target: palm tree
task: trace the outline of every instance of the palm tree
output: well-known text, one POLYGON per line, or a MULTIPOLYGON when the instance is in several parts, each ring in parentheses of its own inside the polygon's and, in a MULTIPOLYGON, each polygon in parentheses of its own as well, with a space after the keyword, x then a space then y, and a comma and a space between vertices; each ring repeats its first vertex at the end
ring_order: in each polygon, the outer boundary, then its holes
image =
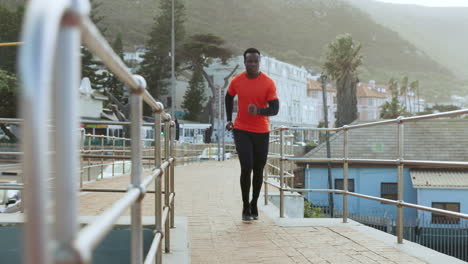
POLYGON ((400 90, 400 95, 403 96, 404 100, 404 106, 408 108, 410 113, 411 111, 411 106, 407 104, 408 94, 408 78, 409 77, 405 76, 402 78, 400 90))
POLYGON ((399 84, 398 80, 394 78, 391 78, 388 83, 389 89, 391 92, 392 97, 390 101, 385 102, 384 104, 379 107, 381 109, 380 114, 380 118, 385 119, 391 119, 396 118, 400 116, 407 115, 407 113, 405 107, 398 101, 399 92, 398 88, 399 84))
POLYGON ((356 84, 359 82, 356 71, 359 66, 362 65, 363 57, 360 52, 362 47, 361 44, 356 43, 348 33, 344 35, 340 35, 332 42, 328 44, 323 67, 332 80, 336 80, 337 94, 336 128, 352 123, 357 117, 357 105, 356 84))
POLYGON ((398 94, 398 82, 395 78, 391 78, 389 81, 388 86, 389 84, 389 90, 391 91, 392 95, 392 97, 396 96, 397 98, 398 94))
POLYGON ((419 103, 419 81, 417 80, 410 83, 410 88, 412 92, 414 100, 416 100, 416 104, 417 108, 416 112, 419 112, 420 110, 419 103))

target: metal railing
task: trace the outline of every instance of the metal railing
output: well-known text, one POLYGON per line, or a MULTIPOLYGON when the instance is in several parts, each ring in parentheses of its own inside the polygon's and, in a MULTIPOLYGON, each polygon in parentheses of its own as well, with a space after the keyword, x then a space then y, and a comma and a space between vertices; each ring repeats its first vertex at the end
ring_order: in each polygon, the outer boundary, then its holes
POLYGON ((19 55, 19 67, 22 87, 21 104, 23 118, 21 144, 24 152, 25 202, 26 217, 24 247, 24 263, 90 263, 93 251, 111 229, 114 224, 127 208, 131 208, 131 263, 162 263, 162 239, 164 238, 165 251, 170 252, 170 227, 174 227, 174 159, 173 155, 174 125, 170 115, 164 112, 163 105, 155 100, 146 89, 146 82, 141 76, 133 75, 104 39, 88 17, 90 6, 88 1, 72 0, 56 0, 53 5, 44 0, 33 0, 28 3, 22 34, 22 43, 19 55), (81 38, 94 55, 95 55, 124 83, 129 87, 131 112, 130 120, 131 140, 131 182, 126 193, 107 210, 83 229, 79 230, 77 201, 79 157, 78 147, 79 137, 78 107, 77 102, 81 68, 80 63, 81 38), (154 169, 150 175, 142 179, 142 141, 141 134, 143 101, 150 106, 153 111, 155 120, 154 127, 155 132, 154 169), (155 235, 147 256, 143 260, 142 214, 141 204, 148 187, 154 181, 155 188, 155 235), (46 189, 53 170, 55 176, 52 191, 54 206, 49 206, 46 189), (161 156, 161 124, 162 120, 166 129, 164 144, 165 154, 164 163, 161 156), (164 175, 164 203, 162 199, 162 175, 164 175), (55 128, 51 133, 50 127, 55 128), (52 219, 53 225, 48 221, 52 219))
POLYGON ((403 208, 407 207, 453 217, 464 219, 468 219, 468 214, 461 213, 433 208, 405 202, 403 198, 403 169, 405 165, 444 166, 450 168, 468 168, 468 162, 448 161, 405 160, 403 151, 404 135, 403 131, 405 122, 454 116, 468 114, 468 109, 453 111, 427 115, 408 117, 401 117, 394 119, 354 125, 345 126, 338 128, 312 128, 290 127, 283 127, 273 130, 272 133, 278 133, 280 145, 273 148, 277 150, 277 152, 270 151, 268 162, 271 168, 272 163, 279 163, 279 166, 275 166, 279 176, 279 183, 269 180, 270 176, 269 170, 265 170, 264 181, 264 186, 265 204, 268 204, 268 185, 271 185, 279 189, 280 195, 280 217, 284 217, 284 192, 317 192, 342 194, 343 204, 343 210, 342 214, 343 222, 346 223, 348 216, 348 196, 353 196, 376 201, 397 206, 397 215, 396 234, 398 243, 403 243, 403 208), (348 174, 349 164, 381 164, 396 165, 398 169, 398 196, 397 200, 386 199, 357 193, 348 191, 348 174), (398 129, 397 136, 397 159, 353 159, 349 158, 349 149, 348 134, 350 130, 374 126, 384 125, 385 124, 397 124, 398 129), (343 158, 297 158, 286 155, 285 148, 285 131, 292 131, 290 130, 307 131, 331 131, 343 133, 343 158), (288 186, 285 178, 291 174, 285 172, 285 162, 331 163, 343 165, 343 190, 331 189, 302 189, 294 188, 293 183, 288 186))

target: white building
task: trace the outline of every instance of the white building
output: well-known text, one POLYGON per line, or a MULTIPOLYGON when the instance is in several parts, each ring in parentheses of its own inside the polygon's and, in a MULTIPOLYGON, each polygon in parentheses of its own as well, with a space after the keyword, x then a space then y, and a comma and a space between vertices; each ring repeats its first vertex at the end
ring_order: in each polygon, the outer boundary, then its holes
POLYGON ((132 63, 139 64, 143 61, 143 58, 144 54, 148 51, 144 48, 137 48, 135 51, 131 52, 124 52, 124 60, 129 63, 132 64, 132 63))
POLYGON ((97 119, 101 118, 101 114, 103 110, 103 102, 109 99, 106 96, 91 88, 91 84, 89 78, 83 78, 81 82, 79 90, 80 94, 80 105, 79 109, 80 113, 80 117, 85 118, 97 119))
MULTIPOLYGON (((319 126, 320 122, 324 122, 323 99, 323 91, 321 82, 317 81, 318 80, 310 75, 308 79, 307 90, 307 97, 310 101, 309 108, 306 112, 310 121, 309 121, 312 126, 319 126)), ((335 113, 337 108, 336 105, 336 90, 329 83, 326 88, 326 99, 327 109, 328 127, 335 127, 335 113)))

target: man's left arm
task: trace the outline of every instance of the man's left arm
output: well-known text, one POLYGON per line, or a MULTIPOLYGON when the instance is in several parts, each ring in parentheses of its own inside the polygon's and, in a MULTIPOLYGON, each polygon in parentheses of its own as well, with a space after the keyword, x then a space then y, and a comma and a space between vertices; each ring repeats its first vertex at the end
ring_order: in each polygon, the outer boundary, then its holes
POLYGON ((279 110, 279 100, 277 99, 273 99, 275 100, 268 101, 268 107, 266 108, 257 108, 257 114, 259 115, 270 116, 274 116, 278 114, 279 110))

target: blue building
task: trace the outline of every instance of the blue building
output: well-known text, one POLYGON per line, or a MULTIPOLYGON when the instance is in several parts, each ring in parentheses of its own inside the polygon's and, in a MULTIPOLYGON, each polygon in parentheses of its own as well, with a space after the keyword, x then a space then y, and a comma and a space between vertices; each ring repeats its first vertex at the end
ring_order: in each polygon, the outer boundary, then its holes
MULTIPOLYGON (((468 213, 468 170, 452 168, 443 165, 419 166, 404 166, 404 191, 403 198, 405 202, 454 211, 468 213)), ((468 119, 435 119, 408 123, 404 124, 404 160, 447 161, 468 161, 468 119)), ((349 159, 397 159, 397 124, 389 124, 349 130, 349 159)), ((397 166, 383 164, 367 163, 349 164, 349 190, 362 194, 397 200, 397 166)), ((396 206, 356 197, 348 196, 349 213, 367 216, 380 217, 386 219, 396 219, 397 212, 396 206)), ((467 227, 467 220, 459 220, 444 216, 409 208, 404 208, 405 225, 439 226, 443 223, 455 227, 467 227)), ((307 163, 298 164, 305 167, 304 180, 304 189, 329 189, 328 182, 327 164, 307 163)), ((343 158, 343 131, 330 137, 331 153, 331 158, 343 158)), ((332 170, 332 189, 343 189, 343 170, 341 164, 334 164, 332 170)), ((328 193, 306 193, 306 200, 318 206, 329 206, 328 193)), ((305 155, 306 158, 326 158, 326 144, 322 144, 305 155)), ((334 208, 342 211, 342 194, 333 194, 334 208)))

